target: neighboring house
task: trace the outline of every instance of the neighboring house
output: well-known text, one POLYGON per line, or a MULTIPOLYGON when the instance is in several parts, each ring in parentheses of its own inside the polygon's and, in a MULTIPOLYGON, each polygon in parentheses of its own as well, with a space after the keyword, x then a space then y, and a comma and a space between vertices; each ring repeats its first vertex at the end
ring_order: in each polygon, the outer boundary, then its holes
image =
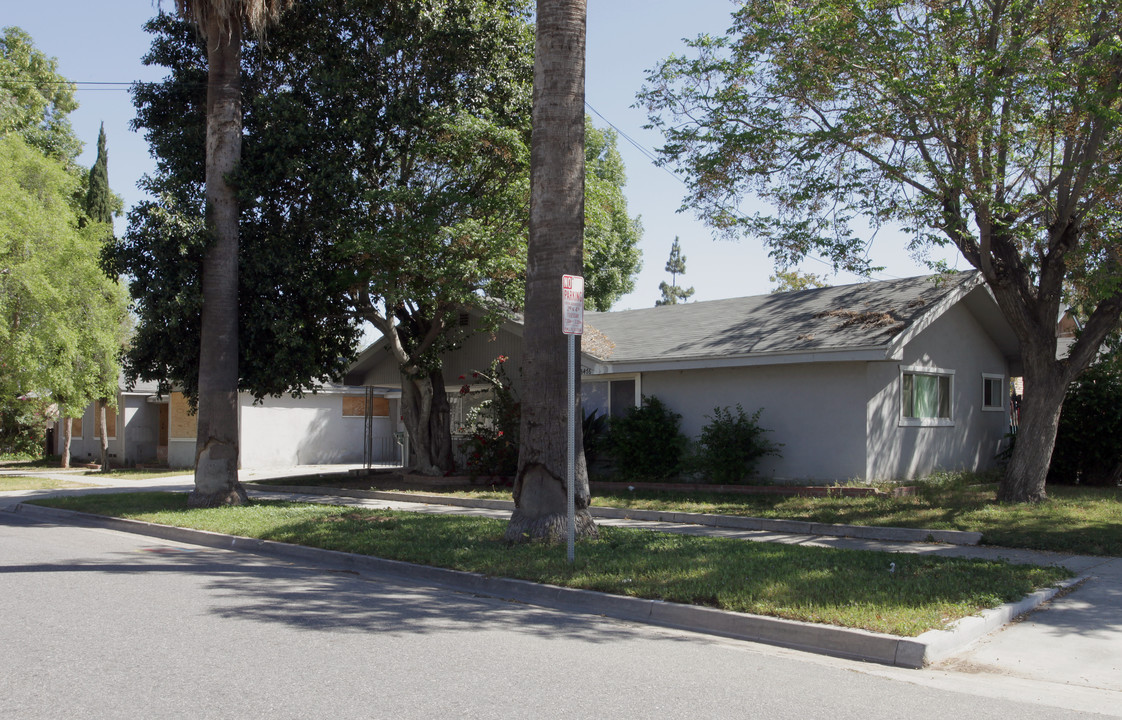
MULTIPOLYGON (((255 404, 251 396, 243 393, 239 396, 240 466, 247 468, 286 467, 309 464, 363 463, 365 447, 371 448, 372 462, 387 463, 399 458, 390 418, 397 405, 392 392, 375 389, 371 392, 370 417, 366 418, 367 389, 331 385, 300 397, 267 398, 255 404), (370 430, 370 445, 366 445, 366 428, 370 430)), ((117 410, 107 410, 110 464, 121 466, 164 464, 174 468, 194 467, 197 423, 182 392, 158 396, 155 384, 138 383, 133 389, 119 391, 117 410)), ((93 405, 72 426, 71 456, 78 461, 100 461, 100 438, 93 405)), ((55 452, 60 454, 63 444, 61 422, 55 436, 55 452)))
MULTIPOLYGON (((909 479, 940 469, 983 469, 992 465, 1009 429, 1009 379, 1019 373, 1019 344, 978 274, 962 273, 606 313, 586 313, 582 350, 582 401, 585 414, 596 409, 617 417, 652 394, 682 416, 682 432, 696 437, 715 407, 741 404, 748 414, 762 407, 760 422, 774 442, 783 443, 782 456, 763 459, 760 474, 774 480, 809 481, 909 479)), ((508 368, 521 366, 521 324, 512 319, 496 332, 470 334, 460 348, 446 355, 444 375, 453 405, 453 427, 464 410, 457 390, 500 354, 509 356, 508 368)), ((382 341, 364 351, 346 378, 346 383, 400 386, 396 363, 382 341)), ((478 318, 466 313, 460 324, 469 328, 478 318)))

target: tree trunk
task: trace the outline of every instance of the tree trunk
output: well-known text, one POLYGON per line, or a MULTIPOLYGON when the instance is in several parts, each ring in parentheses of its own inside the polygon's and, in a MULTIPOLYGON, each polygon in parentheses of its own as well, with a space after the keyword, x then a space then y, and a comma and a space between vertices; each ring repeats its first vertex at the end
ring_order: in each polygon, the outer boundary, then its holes
POLYGON ((97 417, 100 445, 101 472, 107 472, 110 470, 109 461, 107 427, 107 402, 104 398, 97 401, 97 417))
MULTIPOLYGON (((584 76, 586 0, 538 0, 531 149, 531 205, 524 335, 524 383, 518 469, 514 489, 515 508, 504 536, 510 543, 538 539, 563 543, 567 524, 567 414, 561 409, 567 406, 567 340, 561 329, 561 279, 564 274, 583 275, 584 171, 584 76)), ((597 529, 588 511, 590 495, 583 453, 578 451, 574 485, 577 537, 596 536, 597 529)), ((577 423, 576 448, 582 447, 581 424, 577 423)))
POLYGON ((64 417, 63 422, 63 442, 61 462, 62 469, 70 469, 71 450, 72 432, 73 418, 69 417, 64 417))
POLYGON ((1033 369, 1026 363, 1024 392, 1020 407, 1020 415, 1013 453, 1000 484, 997 499, 1003 502, 1039 502, 1046 499, 1046 480, 1056 439, 1059 420, 1068 382, 1061 365, 1054 360, 1049 363, 1033 363, 1037 366, 1033 369))
POLYGON ((416 458, 413 468, 414 472, 426 475, 444 475, 454 469, 451 439, 449 405, 443 379, 442 371, 436 370, 428 374, 402 375, 402 403, 405 425, 411 441, 410 445, 416 458))
POLYGON ((203 258, 201 330, 198 387, 198 413, 195 475, 195 488, 187 500, 192 507, 247 503, 248 498, 238 479, 239 439, 237 395, 238 391, 238 206, 235 188, 227 182, 240 160, 242 127, 240 79, 241 21, 230 22, 228 32, 218 27, 218 12, 212 12, 206 30, 208 53, 207 127, 206 140, 206 223, 210 242, 203 258))

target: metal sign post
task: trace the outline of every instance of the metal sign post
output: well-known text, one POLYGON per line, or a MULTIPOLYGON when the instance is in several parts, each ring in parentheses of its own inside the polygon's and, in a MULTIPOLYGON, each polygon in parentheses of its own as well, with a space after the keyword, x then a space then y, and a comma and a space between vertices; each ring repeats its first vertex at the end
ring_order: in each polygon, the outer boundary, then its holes
POLYGON ((567 424, 568 435, 567 458, 567 511, 568 515, 567 532, 567 558, 570 563, 575 562, 575 485, 576 463, 575 432, 576 422, 576 366, 575 337, 583 333, 584 283, 583 276, 564 275, 562 279, 562 332, 568 336, 568 354, 567 371, 568 377, 567 410, 568 417, 567 424))

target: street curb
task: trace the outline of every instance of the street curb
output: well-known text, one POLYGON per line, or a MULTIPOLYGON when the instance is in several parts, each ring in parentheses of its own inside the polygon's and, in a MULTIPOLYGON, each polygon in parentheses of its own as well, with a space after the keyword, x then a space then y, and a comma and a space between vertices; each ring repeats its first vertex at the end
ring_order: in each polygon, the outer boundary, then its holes
MULTIPOLYGON (((824 523, 683 512, 657 511, 593 506, 589 509, 593 517, 687 524, 734 529, 902 542, 935 543, 969 546, 981 544, 981 532, 831 524, 824 523)), ((364 499, 374 499, 425 504, 437 504, 464 507, 513 510, 512 501, 466 498, 432 494, 404 493, 389 491, 369 491, 333 488, 329 490, 318 486, 275 486, 252 483, 248 487, 265 492, 292 493, 364 499)))
POLYGON ((1031 611, 1063 589, 1082 582, 1087 576, 1070 580, 1059 587, 1038 591, 1019 601, 960 620, 948 630, 931 630, 913 639, 854 629, 739 613, 710 608, 561 587, 290 544, 222 534, 20 503, 2 510, 30 518, 115 530, 201 546, 330 565, 353 571, 389 574, 405 580, 434 584, 450 590, 552 608, 768 644, 844 658, 917 669, 962 650, 966 646, 1016 617, 1031 611))

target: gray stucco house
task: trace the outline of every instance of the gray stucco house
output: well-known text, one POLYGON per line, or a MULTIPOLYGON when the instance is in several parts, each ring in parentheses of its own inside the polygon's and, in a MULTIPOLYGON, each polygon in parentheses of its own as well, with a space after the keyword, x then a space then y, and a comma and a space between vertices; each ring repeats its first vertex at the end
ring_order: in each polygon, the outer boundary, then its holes
MULTIPOLYGON (((384 464, 400 460, 399 447, 393 436, 391 413, 395 411, 397 400, 388 391, 332 385, 300 397, 265 398, 257 403, 247 392, 239 395, 240 466, 244 468, 267 468, 314 464, 362 463, 367 449, 373 462, 384 464), (372 435, 370 447, 363 446, 368 422, 372 435), (369 402, 370 416, 365 413, 369 402)), ((158 464, 178 468, 194 467, 197 429, 196 421, 182 392, 158 394, 156 384, 141 382, 127 389, 122 381, 116 408, 107 410, 108 446, 111 464, 119 466, 158 464)), ((71 455, 75 460, 97 462, 100 458, 100 437, 92 404, 72 426, 71 455)), ((56 424, 53 453, 61 453, 63 445, 62 421, 56 424)))
MULTIPOLYGON (((909 479, 941 469, 985 469, 993 464, 1009 429, 1009 381, 1019 373, 1019 345, 991 295, 976 273, 959 273, 615 312, 586 313, 582 350, 582 402, 586 413, 596 409, 618 416, 647 396, 656 396, 682 416, 682 432, 696 437, 715 407, 742 405, 749 414, 762 407, 761 425, 771 430, 770 439, 784 444, 782 457, 764 459, 760 474, 778 481, 813 481, 909 479)), ((496 332, 469 334, 460 348, 445 357, 445 372, 456 424, 464 412, 457 390, 501 353, 513 368, 521 362, 521 324, 514 318, 496 332)), ((362 354, 344 381, 351 385, 400 386, 395 362, 382 343, 375 343, 362 354)), ((468 330, 476 318, 466 313, 459 323, 468 330)))

